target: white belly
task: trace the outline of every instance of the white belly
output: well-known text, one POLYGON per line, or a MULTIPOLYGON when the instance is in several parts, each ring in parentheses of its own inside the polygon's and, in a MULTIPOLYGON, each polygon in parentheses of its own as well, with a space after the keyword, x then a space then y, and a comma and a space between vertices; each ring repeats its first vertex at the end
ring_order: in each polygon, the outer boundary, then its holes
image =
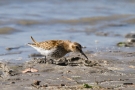
POLYGON ((48 50, 47 50, 40 48, 32 46, 34 48, 43 55, 47 56, 45 57, 49 59, 49 58, 53 59, 57 59, 62 57, 66 55, 68 53, 65 49, 59 48, 61 49, 57 48, 56 50, 56 48, 48 50))
POLYGON ((34 48, 43 55, 47 56, 51 54, 55 49, 47 50, 40 48, 36 47, 32 47, 34 48))

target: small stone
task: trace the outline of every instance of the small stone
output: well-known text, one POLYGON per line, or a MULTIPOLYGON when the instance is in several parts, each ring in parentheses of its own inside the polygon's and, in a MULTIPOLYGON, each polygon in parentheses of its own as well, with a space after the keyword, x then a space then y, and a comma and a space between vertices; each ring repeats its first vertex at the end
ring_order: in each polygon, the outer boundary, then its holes
POLYGON ((15 82, 11 82, 11 84, 15 84, 15 82))
POLYGON ((6 50, 12 50, 12 48, 8 48, 7 46, 6 50))
POLYGON ((34 85, 40 85, 40 82, 42 81, 34 81, 34 85))
POLYGON ((67 73, 70 73, 72 71, 68 70, 67 73))
POLYGON ((133 83, 123 83, 123 85, 133 85, 133 83))
POLYGON ((41 86, 43 87, 48 87, 47 83, 46 85, 41 86))
POLYGON ((65 84, 61 84, 61 86, 65 86, 65 84))

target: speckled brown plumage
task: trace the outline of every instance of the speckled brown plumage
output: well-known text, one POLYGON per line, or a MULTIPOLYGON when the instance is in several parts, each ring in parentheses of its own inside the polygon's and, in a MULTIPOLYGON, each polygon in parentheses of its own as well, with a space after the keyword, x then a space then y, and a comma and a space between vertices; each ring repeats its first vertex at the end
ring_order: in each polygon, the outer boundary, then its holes
POLYGON ((76 42, 72 42, 68 40, 51 40, 40 42, 35 41, 32 37, 31 35, 31 40, 32 38, 33 43, 28 43, 28 45, 34 48, 42 54, 46 56, 48 58, 57 59, 62 57, 66 55, 67 53, 72 52, 80 52, 82 54, 88 59, 86 55, 84 54, 82 50, 82 46, 78 43, 76 42))

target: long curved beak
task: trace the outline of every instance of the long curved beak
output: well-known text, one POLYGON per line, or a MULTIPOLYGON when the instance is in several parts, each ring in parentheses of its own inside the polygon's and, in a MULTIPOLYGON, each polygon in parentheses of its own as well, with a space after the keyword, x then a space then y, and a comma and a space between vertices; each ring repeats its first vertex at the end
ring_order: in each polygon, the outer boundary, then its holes
POLYGON ((79 49, 79 52, 83 55, 84 55, 87 60, 88 60, 88 58, 84 53, 83 51, 79 49))

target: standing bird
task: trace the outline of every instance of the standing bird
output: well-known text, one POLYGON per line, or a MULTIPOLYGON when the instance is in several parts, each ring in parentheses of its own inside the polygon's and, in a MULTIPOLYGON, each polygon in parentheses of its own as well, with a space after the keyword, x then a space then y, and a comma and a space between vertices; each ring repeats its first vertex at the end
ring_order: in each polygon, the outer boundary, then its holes
POLYGON ((32 47, 42 54, 43 55, 45 56, 45 63, 47 59, 58 59, 66 55, 67 53, 72 52, 79 52, 86 57, 87 61, 88 59, 88 58, 84 53, 82 50, 82 46, 78 43, 76 42, 72 42, 68 40, 51 40, 40 42, 35 41, 31 35, 31 38, 33 42, 34 43, 28 43, 28 45, 32 47))

